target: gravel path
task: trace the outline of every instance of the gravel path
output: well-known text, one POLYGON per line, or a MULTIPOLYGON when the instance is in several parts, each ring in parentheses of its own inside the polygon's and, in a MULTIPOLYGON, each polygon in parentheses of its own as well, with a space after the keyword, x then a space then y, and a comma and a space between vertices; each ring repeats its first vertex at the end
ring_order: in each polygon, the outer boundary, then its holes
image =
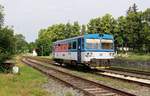
POLYGON ((70 87, 68 87, 61 82, 60 82, 57 80, 56 80, 49 78, 47 83, 43 84, 42 87, 43 88, 47 91, 51 93, 52 95, 53 96, 84 96, 82 92, 80 92, 77 90, 70 87))

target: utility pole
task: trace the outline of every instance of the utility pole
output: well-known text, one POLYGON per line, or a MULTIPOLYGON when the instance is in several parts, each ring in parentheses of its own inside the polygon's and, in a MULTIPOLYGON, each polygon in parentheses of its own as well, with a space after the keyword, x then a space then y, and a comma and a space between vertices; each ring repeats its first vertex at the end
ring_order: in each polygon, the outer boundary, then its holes
POLYGON ((42 53, 41 55, 43 56, 43 45, 41 45, 42 53))

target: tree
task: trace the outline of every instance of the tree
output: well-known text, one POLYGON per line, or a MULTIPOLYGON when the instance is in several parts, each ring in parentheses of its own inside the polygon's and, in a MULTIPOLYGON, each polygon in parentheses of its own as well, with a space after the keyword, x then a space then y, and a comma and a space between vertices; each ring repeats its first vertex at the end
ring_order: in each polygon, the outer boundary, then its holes
POLYGON ((35 48, 36 50, 36 43, 34 42, 30 42, 28 45, 28 49, 29 53, 32 53, 35 48))
MULTIPOLYGON (((38 55, 43 56, 49 55, 52 49, 51 49, 53 37, 50 30, 48 29, 49 30, 43 29, 42 28, 39 32, 38 39, 37 39, 35 44, 36 44, 36 48, 38 55), (52 35, 52 39, 51 37, 52 35)), ((34 45, 31 47, 35 47, 35 45, 34 45)), ((55 35, 54 36, 55 38, 55 35)))
POLYGON ((36 41, 36 45, 38 50, 38 54, 41 55, 49 55, 52 50, 52 42, 56 42, 55 41, 64 39, 73 37, 81 35, 80 34, 80 24, 79 26, 78 22, 74 22, 73 24, 69 23, 65 24, 55 24, 45 29, 41 29, 39 32, 38 39, 36 41))
POLYGON ((138 9, 136 4, 134 3, 132 7, 134 14, 135 12, 136 14, 138 9))
POLYGON ((112 16, 113 15, 107 14, 101 18, 100 17, 92 19, 90 21, 87 26, 88 32, 89 33, 98 33, 102 34, 106 33, 109 34, 113 34, 114 33, 114 29, 116 25, 116 21, 115 20, 112 16))
POLYGON ((87 30, 86 29, 86 25, 83 24, 81 27, 81 35, 82 35, 86 34, 87 30))
POLYGON ((6 67, 3 62, 8 59, 11 59, 11 56, 15 54, 17 49, 18 52, 18 50, 22 50, 23 49, 23 45, 25 41, 24 37, 20 34, 19 35, 15 35, 14 37, 14 29, 13 31, 12 27, 6 26, 5 27, 3 23, 4 21, 4 17, 3 8, 0 4, 0 72, 1 70, 4 71, 3 69, 7 68, 6 67))
POLYGON ((150 8, 146 9, 142 14, 142 23, 143 27, 142 25, 142 31, 143 33, 142 34, 144 38, 143 40, 144 42, 143 41, 144 44, 143 45, 144 51, 149 52, 150 52, 150 46, 149 41, 150 43, 150 34, 149 36, 150 32, 150 8))
POLYGON ((4 7, 0 5, 0 29, 2 27, 4 20, 4 16, 3 9, 4 7))
POLYGON ((101 26, 101 18, 99 17, 97 18, 91 19, 87 25, 87 32, 90 33, 101 33, 101 29, 102 31, 101 26))
POLYGON ((15 52, 18 53, 23 53, 27 52, 28 47, 28 43, 26 42, 25 37, 21 34, 17 34, 14 36, 15 40, 15 52))
POLYGON ((70 37, 73 37, 81 35, 80 34, 80 26, 78 22, 77 21, 73 23, 72 28, 73 31, 70 37))
POLYGON ((14 50, 14 41, 13 30, 11 28, 7 27, 4 27, 0 29, 0 71, 1 69, 1 65, 2 67, 1 63, 5 61, 5 60, 10 58, 12 54, 13 55, 15 53, 14 50))
POLYGON ((134 3, 132 6, 131 5, 127 11, 127 15, 131 13, 137 13, 138 9, 136 4, 134 3))
POLYGON ((133 13, 129 13, 126 18, 127 18, 127 23, 128 21, 127 26, 127 28, 126 29, 128 33, 129 39, 130 46, 131 45, 133 45, 129 47, 132 47, 134 51, 138 50, 138 52, 141 48, 142 41, 141 28, 142 30, 141 26, 142 27, 141 23, 142 25, 141 20, 141 12, 136 12, 138 13, 131 12, 133 13))
POLYGON ((2 61, 3 63, 6 59, 10 58, 11 54, 15 53, 14 52, 14 49, 13 51, 14 47, 14 43, 13 40, 14 42, 13 30, 7 26, 5 27, 3 27, 4 17, 3 8, 4 7, 0 5, 0 70, 2 67, 1 68, 2 64, 2 61))
POLYGON ((112 16, 113 15, 107 14, 103 16, 101 20, 101 33, 113 34, 114 33, 114 29, 116 25, 116 21, 115 20, 112 16))
POLYGON ((114 39, 115 37, 115 46, 118 47, 122 47, 128 43, 128 35, 126 29, 126 23, 127 25, 126 18, 124 16, 120 16, 117 20, 117 24, 115 28, 114 39), (125 41, 125 39, 126 39, 126 40, 125 41))
POLYGON ((69 38, 77 36, 81 35, 80 34, 80 26, 78 22, 77 21, 72 24, 68 22, 69 23, 65 24, 65 28, 64 33, 65 33, 64 38, 69 38))
POLYGON ((117 19, 113 19, 115 18, 110 14, 105 14, 105 15, 101 17, 93 18, 89 21, 87 25, 84 25, 80 26, 80 25, 77 21, 73 23, 73 24, 69 22, 66 24, 55 24, 48 27, 49 28, 42 29, 39 31, 39 35, 37 40, 36 41, 37 46, 41 49, 40 45, 45 46, 44 43, 47 42, 47 47, 41 48, 45 50, 47 50, 43 48, 52 48, 48 46, 52 46, 52 42, 56 42, 55 41, 73 37, 85 34, 85 32, 88 34, 96 34, 94 33, 102 34, 107 33, 105 34, 110 34, 114 35, 115 43, 115 47, 128 47, 133 50, 131 51, 138 52, 142 52, 142 50, 146 50, 150 52, 150 47, 147 47, 150 45, 148 45, 150 41, 150 17, 150 9, 145 10, 147 11, 142 12, 138 11, 138 8, 136 4, 131 5, 128 10, 126 16, 121 16, 117 19), (87 26, 87 30, 86 28, 87 26))

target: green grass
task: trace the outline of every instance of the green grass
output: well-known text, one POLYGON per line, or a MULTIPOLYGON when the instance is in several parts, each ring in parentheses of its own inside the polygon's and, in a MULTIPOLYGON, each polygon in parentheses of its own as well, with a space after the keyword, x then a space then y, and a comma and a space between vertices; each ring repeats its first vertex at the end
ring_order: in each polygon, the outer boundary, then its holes
POLYGON ((40 57, 41 58, 52 59, 52 55, 48 55, 50 56, 36 56, 39 58, 40 57))
MULTIPOLYGON (((87 78, 91 80, 96 80, 102 83, 103 84, 109 85, 120 89, 125 88, 123 89, 134 90, 138 87, 137 86, 136 84, 132 84, 127 82, 126 83, 123 81, 114 79, 101 76, 97 76, 87 72, 88 73, 84 72, 75 70, 66 70, 68 69, 64 70, 69 73, 71 73, 75 75, 80 76, 84 78, 87 78)), ((59 67, 57 67, 46 63, 43 65, 48 66, 55 68, 59 68, 58 69, 60 68, 60 70, 63 70, 59 67)))
POLYGON ((99 75, 99 76, 94 75, 90 73, 88 73, 73 71, 75 72, 71 72, 74 74, 82 77, 87 78, 90 80, 96 80, 103 84, 108 85, 115 88, 121 89, 136 90, 137 86, 136 84, 133 84, 119 80, 114 79, 107 77, 109 78, 105 77, 99 75))
POLYGON ((28 65, 21 64, 21 63, 20 61, 19 63, 17 59, 17 65, 20 67, 20 74, 8 74, 0 73, 0 96, 50 96, 50 93, 46 92, 41 86, 43 86, 41 85, 47 82, 47 77, 42 74, 39 72, 30 67, 26 66, 28 65))
MULTIPOLYGON (((130 61, 133 62, 131 61, 136 62, 150 62, 150 54, 146 54, 134 53, 128 53, 128 55, 118 56, 116 58, 127 61, 130 61)), ((139 63, 140 64, 133 64, 135 63, 131 64, 127 64, 125 61, 125 64, 113 64, 112 67, 127 68, 128 69, 142 71, 146 71, 150 72, 150 67, 147 63, 147 65, 143 65, 139 63)))
POLYGON ((150 54, 144 54, 132 53, 128 53, 128 56, 122 57, 117 57, 119 58, 132 61, 150 61, 150 54))
MULTIPOLYGON (((53 67, 58 69, 61 70, 62 70, 68 73, 71 73, 78 76, 89 79, 90 80, 96 80, 96 81, 106 85, 110 85, 108 86, 116 88, 118 89, 125 90, 132 93, 140 95, 138 94, 149 94, 149 91, 142 91, 144 92, 140 91, 136 91, 139 90, 141 90, 141 86, 137 84, 128 82, 125 82, 121 80, 118 80, 114 79, 101 76, 99 76, 86 72, 88 73, 76 70, 73 70, 63 69, 60 67, 54 66, 50 64, 46 63, 43 65, 53 67)), ((66 93, 65 96, 69 96, 73 95, 69 92, 70 93, 66 93)), ((36 57, 36 59, 42 60, 41 59, 40 57, 36 57)), ((145 96, 150 96, 148 95, 142 95, 145 96)), ((148 90, 150 89, 145 89, 148 90)), ((144 88, 143 86, 142 88, 144 88)))

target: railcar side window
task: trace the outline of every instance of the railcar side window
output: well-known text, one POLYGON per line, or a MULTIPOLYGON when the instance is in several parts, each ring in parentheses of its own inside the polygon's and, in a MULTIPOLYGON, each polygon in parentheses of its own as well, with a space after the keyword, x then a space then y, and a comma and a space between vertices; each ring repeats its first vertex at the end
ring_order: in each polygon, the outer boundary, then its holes
POLYGON ((69 41, 69 45, 68 49, 72 49, 71 41, 70 43, 69 41))
POLYGON ((73 41, 73 49, 76 49, 77 47, 77 42, 75 41, 73 41))

